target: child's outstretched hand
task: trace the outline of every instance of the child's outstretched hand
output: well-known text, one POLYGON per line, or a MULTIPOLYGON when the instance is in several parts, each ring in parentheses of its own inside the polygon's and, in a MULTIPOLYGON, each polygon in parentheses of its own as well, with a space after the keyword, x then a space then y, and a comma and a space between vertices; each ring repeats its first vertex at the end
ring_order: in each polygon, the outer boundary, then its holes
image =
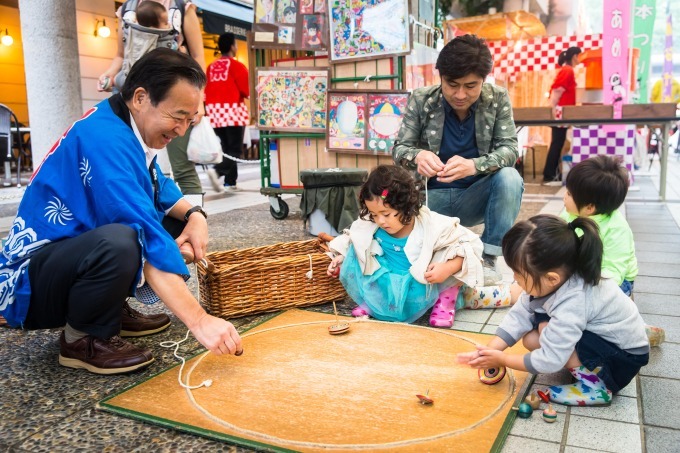
POLYGON ((501 351, 485 346, 477 346, 477 351, 457 354, 457 361, 462 364, 466 364, 475 369, 482 369, 495 368, 501 366, 505 366, 504 359, 505 354, 501 351))
POLYGON ((337 278, 338 277, 340 273, 341 265, 344 259, 344 256, 340 255, 339 255, 332 259, 332 260, 327 270, 327 274, 328 276, 337 278))

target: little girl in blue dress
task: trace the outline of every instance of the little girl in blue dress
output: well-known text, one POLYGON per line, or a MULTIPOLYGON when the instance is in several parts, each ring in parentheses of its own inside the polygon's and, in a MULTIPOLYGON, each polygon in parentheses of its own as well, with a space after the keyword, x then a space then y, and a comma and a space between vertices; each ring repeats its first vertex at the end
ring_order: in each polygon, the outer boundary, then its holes
POLYGON ((361 208, 359 219, 328 245, 336 255, 327 269, 329 275, 338 277, 350 296, 359 305, 351 312, 355 316, 371 316, 385 321, 413 322, 434 306, 430 318, 430 326, 451 328, 454 320, 456 299, 461 282, 471 286, 481 285, 483 281, 482 263, 481 258, 483 246, 477 235, 459 224, 459 219, 438 214, 421 205, 421 198, 414 179, 405 169, 391 165, 381 165, 374 169, 362 187, 359 196, 361 208))

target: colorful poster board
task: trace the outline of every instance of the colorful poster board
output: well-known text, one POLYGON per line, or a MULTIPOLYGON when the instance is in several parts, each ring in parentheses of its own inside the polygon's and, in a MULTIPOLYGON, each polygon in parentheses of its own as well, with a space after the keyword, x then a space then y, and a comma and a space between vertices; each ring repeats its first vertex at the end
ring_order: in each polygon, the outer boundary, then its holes
POLYGON ((255 0, 253 31, 253 48, 271 48, 293 50, 311 50, 318 51, 327 49, 328 32, 325 0, 255 0))
POLYGON ((328 94, 328 114, 327 147, 328 151, 364 154, 391 154, 393 144, 399 130, 408 99, 408 93, 404 91, 371 91, 331 90, 328 94))
POLYGON ((332 62, 347 61, 370 58, 382 58, 386 56, 403 55, 410 54, 411 48, 408 0, 328 0, 330 39, 329 57, 332 62))
POLYGON ((294 68, 287 69, 279 68, 258 68, 256 81, 258 128, 264 130, 307 132, 323 132, 326 127, 326 100, 327 90, 330 78, 328 68, 316 68, 312 69, 294 68))

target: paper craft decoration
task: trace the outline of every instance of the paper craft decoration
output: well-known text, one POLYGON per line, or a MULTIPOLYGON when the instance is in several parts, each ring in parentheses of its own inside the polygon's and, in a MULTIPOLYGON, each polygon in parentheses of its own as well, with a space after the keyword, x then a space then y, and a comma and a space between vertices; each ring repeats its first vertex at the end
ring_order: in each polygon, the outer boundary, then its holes
POLYGON ((294 130, 300 132, 323 132, 326 127, 326 97, 329 78, 328 68, 303 69, 297 68, 284 69, 280 68, 258 68, 256 81, 258 128, 262 130, 294 130))
POLYGON ((367 94, 363 93, 329 93, 328 112, 328 129, 327 133, 328 141, 327 148, 339 150, 361 150, 365 149, 365 145, 366 131, 365 122, 367 98, 367 94))
POLYGON ((310 50, 317 51, 326 50, 328 38, 328 21, 325 14, 326 9, 325 0, 255 0, 252 48, 270 48, 292 50, 310 50))
POLYGON ((390 154, 402 121, 408 98, 408 93, 404 91, 365 91, 331 90, 328 94, 328 117, 327 150, 338 152, 352 152, 362 154, 390 154))
POLYGON ((408 54, 411 50, 408 4, 408 0, 328 0, 330 22, 329 26, 331 40, 329 52, 330 60, 334 62, 408 54))
POLYGON ((368 135, 367 148, 369 151, 389 153, 390 154, 402 122, 408 99, 408 93, 394 93, 392 94, 369 94, 368 101, 368 135))

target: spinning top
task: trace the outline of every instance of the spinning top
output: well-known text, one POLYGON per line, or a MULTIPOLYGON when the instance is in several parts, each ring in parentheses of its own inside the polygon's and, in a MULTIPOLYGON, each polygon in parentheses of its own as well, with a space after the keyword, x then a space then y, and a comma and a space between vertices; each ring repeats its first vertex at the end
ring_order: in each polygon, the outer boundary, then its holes
POLYGON ((336 323, 329 326, 328 328, 329 334, 334 335, 339 335, 348 332, 350 328, 349 322, 340 322, 338 318, 337 309, 335 302, 333 302, 334 313, 335 315, 336 323))
POLYGON ((481 382, 488 385, 492 385, 498 383, 503 379, 506 374, 506 368, 501 366, 497 368, 481 369, 478 370, 478 376, 481 382))
POLYGON ((553 408, 551 404, 548 404, 548 406, 543 412, 543 417, 544 421, 548 423, 552 423, 556 421, 557 417, 557 413, 553 408))
POLYGON ((430 398, 427 396, 429 393, 429 388, 428 391, 427 390, 426 395, 422 395, 418 394, 416 395, 419 400, 420 404, 425 405, 430 405, 434 403, 434 400, 430 398))
POLYGON ((540 406, 541 398, 535 394, 531 394, 525 398, 525 402, 531 406, 533 410, 537 410, 540 406))
POLYGON ((518 417, 525 419, 530 418, 533 412, 533 411, 532 407, 528 404, 526 403, 522 403, 519 405, 518 412, 518 417))
POLYGON ((349 323, 345 322, 341 322, 337 324, 333 324, 328 327, 329 334, 333 335, 337 335, 345 333, 349 331, 350 327, 349 323))
POLYGON ((537 394, 545 403, 550 404, 550 399, 547 393, 544 392, 539 390, 538 392, 537 390, 537 394))

